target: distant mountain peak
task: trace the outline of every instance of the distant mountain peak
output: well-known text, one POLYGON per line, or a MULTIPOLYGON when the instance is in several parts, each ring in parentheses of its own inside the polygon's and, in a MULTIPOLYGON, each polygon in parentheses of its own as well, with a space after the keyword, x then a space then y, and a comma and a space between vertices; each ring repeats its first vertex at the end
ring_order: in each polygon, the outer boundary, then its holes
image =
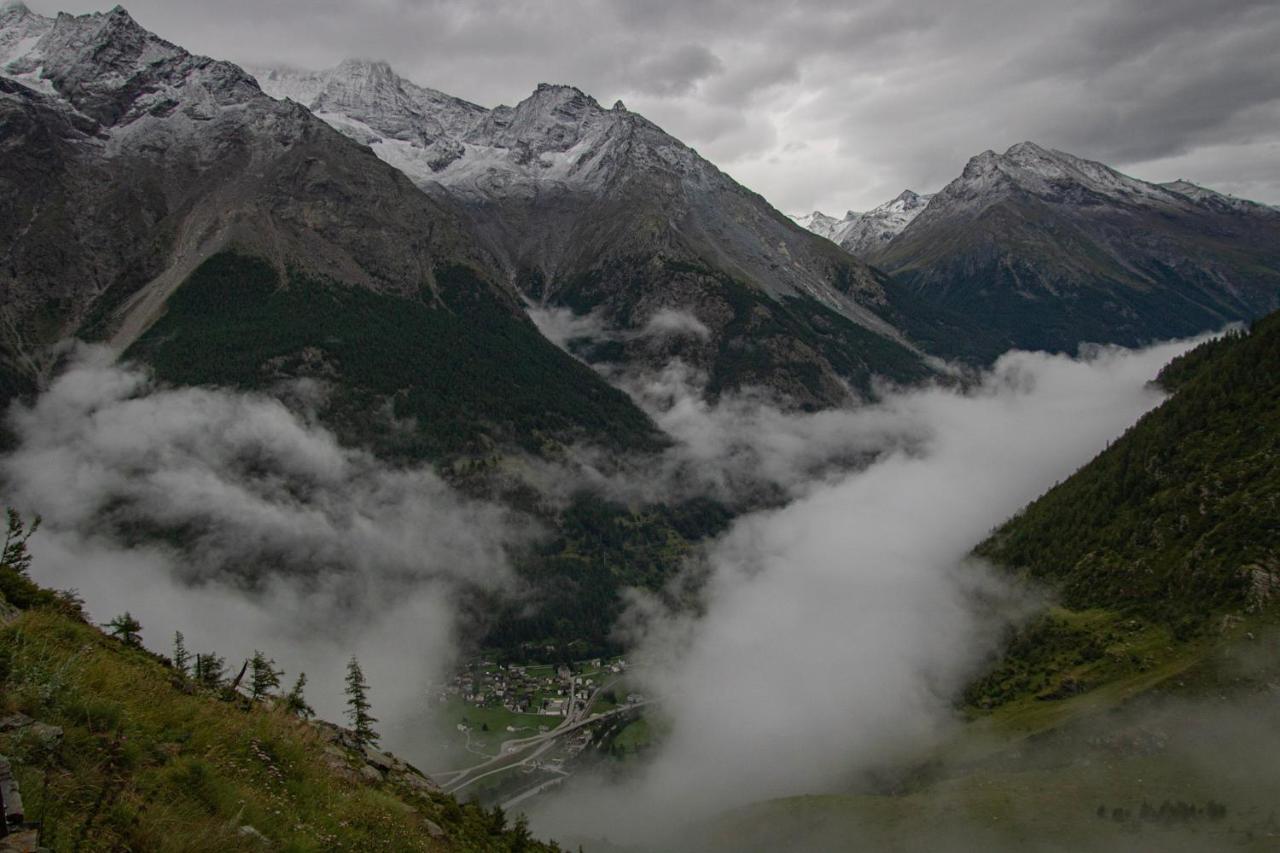
POLYGON ((843 219, 837 220, 818 211, 795 218, 801 226, 835 242, 856 256, 863 257, 881 248, 905 229, 929 203, 933 196, 920 194, 910 189, 906 189, 890 200, 866 212, 847 211, 843 219))

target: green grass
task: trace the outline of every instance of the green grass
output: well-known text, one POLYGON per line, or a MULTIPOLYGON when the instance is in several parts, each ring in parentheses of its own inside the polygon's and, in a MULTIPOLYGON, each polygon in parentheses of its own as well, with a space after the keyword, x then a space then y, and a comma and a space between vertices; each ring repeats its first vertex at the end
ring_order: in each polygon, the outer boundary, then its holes
POLYGON ((372 784, 343 780, 324 763, 325 743, 317 728, 264 705, 224 701, 208 693, 186 689, 170 668, 150 653, 127 647, 67 613, 41 609, 24 611, 0 629, 0 713, 19 711, 64 730, 64 739, 52 751, 17 732, 0 736, 0 750, 14 762, 29 816, 44 822, 44 844, 58 850, 220 851, 244 848, 237 828, 247 823, 272 840, 273 849, 292 851, 530 850, 547 849, 497 825, 493 815, 440 794, 425 794, 387 782, 372 784), (430 838, 427 820, 445 829, 447 843, 430 838))
MULTIPOLYGON (((502 741, 533 736, 537 734, 539 725, 552 729, 562 721, 562 717, 514 713, 502 707, 480 707, 468 704, 458 699, 451 699, 443 708, 439 716, 452 727, 465 720, 470 729, 472 746, 480 749, 492 756, 496 756, 502 741), (506 730, 509 725, 519 730, 513 733, 506 730)), ((466 737, 455 729, 454 733, 461 742, 466 737)), ((482 757, 471 754, 474 759, 471 763, 478 763, 482 757)))
POLYGON ((642 717, 627 724, 613 740, 615 746, 622 754, 633 754, 644 750, 652 744, 654 736, 650 722, 642 717))

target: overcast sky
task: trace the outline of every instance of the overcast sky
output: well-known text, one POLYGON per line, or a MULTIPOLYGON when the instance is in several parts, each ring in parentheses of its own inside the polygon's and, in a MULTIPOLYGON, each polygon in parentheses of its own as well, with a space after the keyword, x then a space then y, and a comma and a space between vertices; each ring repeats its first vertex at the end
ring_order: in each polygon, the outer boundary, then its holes
MULTIPOLYGON (((908 188, 931 192, 959 173, 968 157, 1026 139, 1108 163, 1136 176, 1161 181, 1183 178, 1271 204, 1280 203, 1280 7, 1276 0, 795 0, 160 0, 126 0, 126 7, 143 25, 192 50, 245 63, 280 62, 320 69, 352 56, 386 59, 411 80, 489 106, 522 100, 538 82, 572 83, 607 105, 620 98, 789 213, 820 209, 833 214, 873 206, 908 188)), ((80 12, 106 8, 106 3, 62 0, 62 10, 80 12)), ((46 14, 56 10, 57 0, 34 0, 29 4, 46 14)))

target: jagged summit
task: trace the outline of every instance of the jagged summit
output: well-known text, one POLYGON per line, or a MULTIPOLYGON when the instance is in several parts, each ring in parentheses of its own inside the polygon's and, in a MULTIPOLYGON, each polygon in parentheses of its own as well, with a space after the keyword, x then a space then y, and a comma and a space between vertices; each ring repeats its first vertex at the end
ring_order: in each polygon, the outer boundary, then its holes
POLYGON ((989 150, 970 159, 959 177, 940 191, 926 216, 937 217, 965 210, 976 216, 995 200, 1011 194, 1022 194, 1051 202, 1085 207, 1106 205, 1184 207, 1187 199, 1161 186, 1135 179, 1103 164, 1027 141, 1012 146, 1001 155, 989 150))
MULTIPOLYGON (((807 214, 791 216, 799 225, 814 233, 829 239, 834 239, 835 232, 841 221, 820 211, 816 210, 807 214)), ((846 217, 854 215, 851 211, 846 217)))
POLYGON ((1045 148, 1030 140, 1026 140, 1015 144, 1006 150, 1004 157, 1019 159, 1048 158, 1062 155, 1062 152, 1045 148))
MULTIPOLYGON (((454 192, 475 200, 533 192, 532 187, 569 187, 597 192, 603 189, 620 163, 621 146, 635 167, 680 169, 695 174, 696 155, 646 120, 622 107, 606 109, 592 96, 572 85, 543 82, 515 106, 500 105, 489 110, 400 78, 386 62, 349 61, 327 71, 307 72, 284 68, 258 69, 258 80, 268 94, 301 102, 342 132, 371 146, 376 154, 403 171, 420 186, 447 186, 454 192)), ((705 163, 706 179, 718 171, 705 163)))
POLYGON ((59 96, 84 115, 104 127, 126 127, 147 114, 159 115, 175 109, 181 103, 192 118, 209 115, 210 111, 251 98, 260 93, 255 82, 237 66, 192 54, 142 28, 121 5, 108 11, 79 15, 61 13, 51 19, 24 10, 16 15, 11 11, 0 23, 0 73, 40 92, 59 96))

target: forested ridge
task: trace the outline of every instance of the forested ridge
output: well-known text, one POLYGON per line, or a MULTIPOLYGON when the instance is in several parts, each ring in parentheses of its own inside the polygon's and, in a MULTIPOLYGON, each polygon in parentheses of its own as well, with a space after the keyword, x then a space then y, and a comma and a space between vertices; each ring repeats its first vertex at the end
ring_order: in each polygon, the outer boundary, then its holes
POLYGON ((1109 608, 1163 622, 1185 637, 1222 611, 1263 608, 1278 589, 1280 563, 1280 313, 1256 321, 1250 332, 1233 332, 1190 351, 1167 366, 1156 381, 1174 394, 1083 468, 1011 519, 975 550, 979 555, 1050 585, 1067 608, 1109 608))

